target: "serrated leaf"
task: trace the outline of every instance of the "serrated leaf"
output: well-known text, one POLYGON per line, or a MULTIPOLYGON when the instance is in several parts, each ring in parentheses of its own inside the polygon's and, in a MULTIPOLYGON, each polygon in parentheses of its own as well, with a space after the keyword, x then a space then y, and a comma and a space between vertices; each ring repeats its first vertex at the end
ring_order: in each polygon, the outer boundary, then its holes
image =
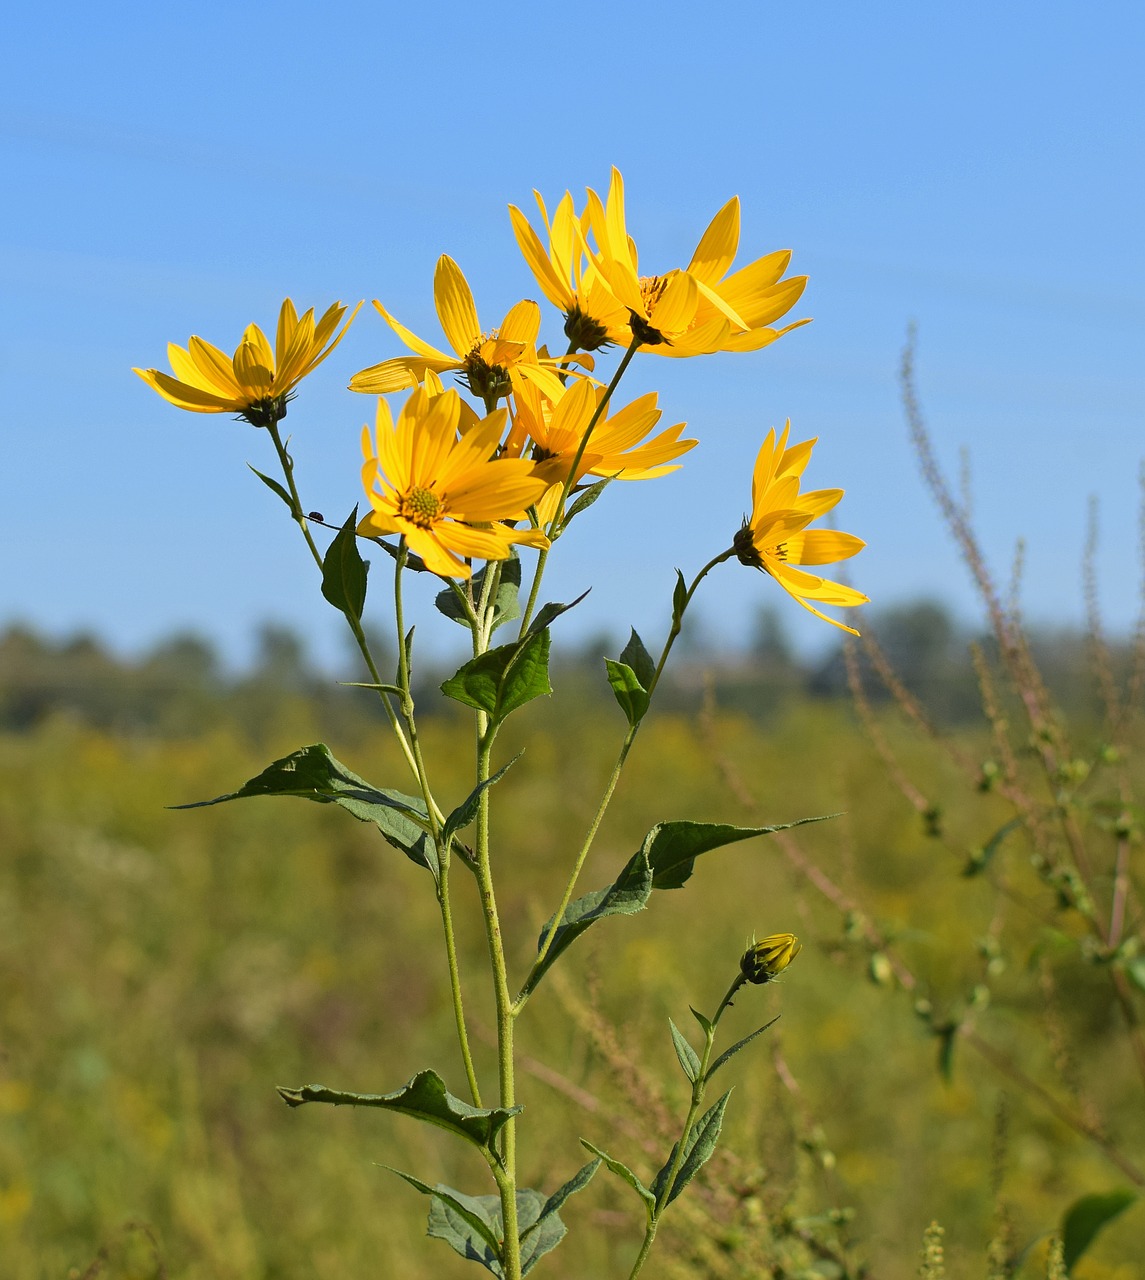
MULTIPOLYGON (((598 920, 611 915, 632 915, 645 907, 654 888, 669 889, 682 887, 693 873, 695 858, 716 848, 760 835, 765 835, 823 819, 809 818, 790 823, 753 828, 679 821, 658 824, 649 831, 640 849, 629 861, 611 885, 583 896, 570 903, 556 929, 556 936, 544 959, 529 975, 522 994, 529 994, 558 957, 586 930, 598 920)), ((555 922, 551 917, 540 934, 538 952, 543 945, 555 922)))
POLYGON ((296 1107, 312 1102, 377 1108, 407 1115, 450 1131, 483 1150, 492 1151, 494 1139, 508 1120, 522 1110, 521 1106, 488 1109, 474 1107, 448 1092, 442 1078, 433 1070, 422 1070, 399 1089, 387 1094, 364 1094, 333 1090, 321 1085, 310 1085, 297 1088, 278 1087, 278 1093, 289 1106, 296 1107))
MULTIPOLYGON (((520 616, 519 590, 522 576, 522 569, 519 557, 514 551, 506 560, 498 562, 500 566, 500 575, 494 600, 493 631, 520 616)), ((446 617, 469 628, 470 623, 467 614, 452 588, 447 587, 435 597, 435 607, 446 617)), ((488 563, 472 577, 472 594, 475 601, 480 600, 489 567, 488 563)))
POLYGON ((494 648, 468 662, 440 686, 446 696, 487 713, 496 725, 530 700, 552 692, 548 677, 549 631, 528 632, 519 642, 494 648))
POLYGON ((624 663, 605 657, 605 662, 608 682, 630 725, 634 726, 642 720, 650 704, 650 696, 641 684, 633 669, 624 663))
POLYGON ((205 807, 241 798, 275 795, 293 796, 321 803, 335 803, 361 821, 374 823, 388 842, 436 876, 439 870, 436 852, 428 835, 428 816, 421 800, 394 790, 378 788, 366 782, 334 758, 324 743, 305 747, 275 762, 234 792, 209 800, 171 807, 178 809, 205 807))
POLYGON ((652 1189, 660 1214, 682 1192, 714 1152, 721 1132, 724 1112, 732 1091, 728 1090, 696 1123, 689 1134, 684 1149, 684 1158, 670 1189, 666 1188, 667 1179, 680 1144, 675 1144, 669 1157, 653 1181, 652 1189))
POLYGON ((575 517, 595 503, 605 489, 612 481, 613 477, 608 477, 593 484, 580 491, 575 500, 569 507, 562 521, 562 530, 575 517))
POLYGON ((586 598, 592 588, 585 591, 569 603, 548 603, 539 610, 529 627, 531 633, 548 627, 559 616, 575 607, 586 598))
POLYGON ((1100 1230, 1137 1200, 1137 1194, 1127 1189, 1119 1189, 1112 1192, 1085 1196, 1074 1202, 1066 1212, 1063 1218, 1061 1234, 1063 1245, 1063 1258, 1067 1273, 1071 1272, 1074 1265, 1085 1252, 1100 1230))
POLYGON ((723 1053, 711 1064, 704 1080, 710 1080, 719 1069, 723 1065, 744 1048, 771 1027, 778 1020, 778 1016, 740 1040, 723 1053))
POLYGON ((332 541, 323 560, 321 591, 325 599, 349 618, 360 621, 366 598, 368 565, 358 552, 356 531, 357 521, 357 505, 332 541))
POLYGON ((251 471, 282 499, 293 515, 294 511, 294 502, 286 488, 276 480, 266 475, 247 463, 251 471))
POLYGON ((503 1277, 501 1254, 503 1239, 499 1199, 496 1195, 469 1196, 443 1184, 430 1185, 402 1171, 391 1168, 393 1172, 422 1193, 432 1198, 426 1233, 434 1238, 442 1239, 464 1258, 478 1262, 498 1277, 503 1277))
POLYGON ((697 1080, 700 1072, 701 1063, 698 1055, 677 1027, 673 1020, 669 1017, 670 1028, 676 1055, 685 1074, 689 1081, 693 1083, 697 1080))
POLYGON ((650 1213, 655 1209, 656 1200, 654 1195, 624 1163, 610 1156, 590 1142, 582 1138, 579 1142, 589 1151, 601 1159, 609 1170, 624 1181, 635 1190, 644 1202, 650 1213))
POLYGON ((444 848, 455 834, 468 826, 476 819, 479 809, 481 795, 501 779, 524 753, 520 752, 499 770, 472 790, 466 800, 448 816, 443 827, 441 839, 444 848))
POLYGON ((687 605, 687 588, 684 577, 681 571, 676 569, 676 583, 674 584, 672 605, 673 609, 673 623, 679 623, 682 619, 687 605))
POLYGON ((629 640, 620 655, 620 662, 625 664, 634 672, 642 687, 647 690, 651 685, 655 673, 656 665, 635 629, 631 629, 629 640))

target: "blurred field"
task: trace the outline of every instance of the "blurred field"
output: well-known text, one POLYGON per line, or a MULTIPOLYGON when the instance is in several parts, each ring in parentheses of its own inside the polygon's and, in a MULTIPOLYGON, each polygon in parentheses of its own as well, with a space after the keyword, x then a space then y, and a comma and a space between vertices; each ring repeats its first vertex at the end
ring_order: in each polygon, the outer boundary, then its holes
MULTIPOLYGON (((435 1066, 460 1095, 465 1083, 452 1044, 436 908, 427 876, 344 813, 294 799, 252 800, 187 813, 164 808, 232 790, 274 758, 318 739, 375 784, 407 787, 383 726, 332 724, 312 698, 291 693, 205 720, 206 728, 160 734, 98 728, 58 713, 0 740, 0 1277, 16 1280, 81 1276, 229 1280, 473 1277, 478 1272, 424 1233, 425 1202, 380 1164, 483 1193, 483 1168, 439 1133, 382 1113, 282 1106, 273 1087, 314 1082, 367 1092, 394 1089, 422 1066, 435 1066)), ((643 916, 605 921, 569 954, 521 1019, 521 1051, 558 1075, 523 1074, 523 1175, 549 1192, 583 1163, 582 1134, 649 1175, 657 1162, 645 1149, 664 1105, 681 1115, 686 1091, 669 1043, 667 1016, 688 1027, 688 1004, 714 1009, 751 934, 794 930, 806 948, 779 985, 743 992, 727 1021, 730 1041, 782 1010, 781 1023, 725 1070, 734 1091, 723 1143, 739 1160, 710 1166, 711 1276, 745 1276, 739 1242, 841 1208, 855 1211, 839 1230, 846 1257, 881 1277, 914 1276, 924 1228, 935 1217, 946 1227, 948 1276, 984 1277, 999 1175, 1020 1243, 1049 1232, 1077 1196, 1127 1185, 1122 1173, 967 1047, 956 1043, 950 1084, 937 1071, 938 1047, 872 950, 770 840, 708 854, 685 892, 658 894, 643 916), (611 1052, 590 1034, 594 1006, 617 1021, 611 1052), (633 1092, 644 1097, 644 1122, 629 1130, 617 1116, 633 1092), (625 1060, 653 1064, 646 1081, 625 1060)), ((582 884, 605 884, 655 820, 781 821, 839 811, 846 816, 800 831, 798 848, 888 931, 935 1004, 958 1000, 984 980, 980 940, 1007 905, 985 877, 969 880, 892 787, 845 699, 781 700, 767 723, 730 710, 652 715, 582 884)), ((502 757, 538 736, 498 790, 497 864, 512 957, 520 974, 622 734, 617 710, 579 695, 575 686, 522 714, 502 757)), ((1085 1053, 1054 1064, 1034 972, 1054 933, 1041 919, 1009 920, 1021 944, 996 958, 977 1029, 1039 1079, 1071 1078, 1075 1099, 1097 1098, 1119 1148, 1139 1164, 1145 1156, 1145 1107, 1112 1000, 1095 967, 1058 978, 1059 1016, 1085 1053)), ((639 1241, 637 1201, 603 1172, 564 1212, 572 1232, 538 1273, 559 1278, 623 1275, 639 1241)), ((983 843, 1005 817, 994 796, 971 797, 886 713, 885 730, 943 800, 948 837, 966 848, 983 843)), ((1076 1273, 1091 1280, 1144 1277, 1145 1208, 1138 1203, 1107 1229, 1076 1273)), ((455 887, 468 992, 479 1020, 491 1025, 471 883, 459 868, 455 887)), ((432 719, 425 732, 439 790, 453 803, 465 795, 468 765, 446 720, 432 719)), ((687 1250, 702 1218, 681 1215, 650 1275, 701 1275, 687 1250)), ((838 1275, 829 1259, 807 1257, 802 1275, 838 1275)), ((1020 884, 1024 853, 1016 846, 1010 876, 1020 884)), ((1026 1274, 1042 1274, 1036 1248, 1026 1274)))

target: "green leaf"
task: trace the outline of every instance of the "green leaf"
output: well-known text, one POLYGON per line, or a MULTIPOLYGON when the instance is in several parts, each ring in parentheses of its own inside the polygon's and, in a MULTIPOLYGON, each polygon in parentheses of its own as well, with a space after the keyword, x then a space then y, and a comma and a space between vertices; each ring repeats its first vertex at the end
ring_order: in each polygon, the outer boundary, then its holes
POLYGON ((548 1216, 557 1214, 559 1210, 572 1195, 584 1189, 594 1176, 602 1161, 601 1156, 584 1166, 545 1201, 538 1221, 520 1232, 522 1242, 548 1216))
POLYGON ((487 1109, 474 1107, 449 1093, 441 1077, 431 1070, 422 1070, 395 1092, 380 1095, 335 1091, 320 1085, 310 1085, 294 1089, 279 1087, 277 1091, 288 1105, 295 1107, 311 1102, 379 1108, 404 1114, 450 1131, 483 1150, 492 1152, 494 1139, 507 1121, 522 1110, 521 1106, 487 1109))
POLYGON ((362 559, 357 546, 357 505, 330 544, 323 561, 321 591, 325 599, 348 617, 356 621, 361 619, 366 597, 368 564, 362 559))
POLYGON ((548 677, 549 631, 529 632, 518 642, 494 648, 467 663, 441 685, 441 690, 449 697, 488 714, 495 725, 499 724, 511 714, 532 699, 552 692, 548 677))
POLYGON ((590 587, 570 603, 548 603, 541 608, 529 627, 530 632, 538 631, 548 627, 557 617, 575 607, 589 595, 590 587))
POLYGON ((608 682, 630 725, 637 725, 646 713, 650 702, 650 696, 644 688, 633 670, 624 663, 613 660, 606 657, 605 662, 608 682))
POLYGON ((674 586, 672 603, 673 609, 673 624, 679 623, 682 619, 687 606, 687 586, 682 572, 676 569, 677 580, 674 586))
MULTIPOLYGON (((413 1187, 432 1197, 427 1234, 443 1240, 464 1258, 478 1262, 498 1277, 503 1276, 502 1260, 504 1229, 502 1209, 498 1195, 470 1196, 438 1183, 432 1187, 409 1175, 393 1169, 413 1187)), ((557 1212, 567 1198, 587 1185, 600 1163, 598 1159, 585 1166, 549 1198, 531 1188, 518 1189, 516 1199, 522 1275, 528 1274, 540 1259, 560 1243, 568 1230, 557 1212)))
POLYGON ((1126 1189, 1120 1189, 1104 1194, 1095 1194, 1083 1197, 1074 1202, 1063 1217, 1061 1234, 1063 1243, 1064 1262, 1067 1273, 1071 1272, 1074 1265, 1085 1252, 1101 1229, 1137 1200, 1136 1192, 1126 1189))
POLYGON ((580 491, 574 502, 569 507, 562 521, 562 529, 577 515, 595 503, 607 486, 612 482, 613 476, 596 482, 580 491))
POLYGON ((713 1022, 702 1013, 689 1005, 690 1011, 706 1034, 710 1033, 713 1027, 713 1022))
POLYGON ((587 1150, 601 1159, 609 1170, 624 1181, 635 1190, 644 1202, 650 1214, 655 1209, 656 1201, 655 1196, 625 1164, 613 1158, 593 1144, 582 1138, 581 1143, 587 1150))
POLYGON ((635 629, 631 629, 629 640, 620 655, 620 662, 626 664, 634 673, 644 689, 649 689, 655 674, 656 665, 635 629))
POLYGON ((240 798, 268 795, 288 795, 323 803, 335 803, 361 821, 374 823, 388 842, 416 863, 438 875, 437 855, 428 834, 428 816, 421 800, 397 791, 373 787, 335 759, 324 743, 307 746, 273 763, 237 791, 209 800, 171 807, 178 809, 205 807, 240 798))
POLYGON ((710 1066, 704 1080, 709 1081, 719 1068, 755 1039, 766 1031, 778 1020, 778 1016, 737 1042, 717 1058, 710 1066))
POLYGON ((701 1062, 698 1055, 677 1027, 673 1020, 669 1016, 669 1021, 672 1038, 677 1057, 684 1072, 689 1081, 695 1083, 700 1073, 701 1062))
POLYGON ((413 1187, 431 1198, 427 1235, 443 1240, 464 1258, 478 1262, 498 1277, 502 1277, 501 1255, 503 1240, 499 1197, 494 1195, 469 1196, 443 1184, 429 1185, 402 1171, 385 1166, 413 1187))
MULTIPOLYGON (((520 616, 519 590, 522 577, 522 565, 515 550, 506 560, 497 562, 500 566, 500 574, 494 601, 493 630, 520 616)), ((435 607, 446 617, 468 628, 470 624, 466 610, 452 588, 447 587, 435 597, 435 607)), ((490 565, 486 564, 471 580, 472 597, 475 602, 480 600, 490 565)))
POLYGON ((982 848, 974 851, 968 860, 961 874, 966 878, 971 878, 985 871, 1002 843, 1009 834, 1023 825, 1023 818, 1015 818, 1004 824, 987 842, 982 848))
POLYGON ((282 484, 247 464, 250 470, 274 492, 281 498, 293 515, 294 511, 294 502, 289 493, 282 484))
POLYGON ((1131 980, 1140 990, 1145 991, 1145 957, 1138 957, 1125 964, 1125 971, 1131 980))
POLYGON ((711 824, 686 821, 675 821, 658 824, 647 834, 639 856, 645 857, 653 872, 653 889, 672 889, 682 887, 693 874, 695 858, 711 850, 744 840, 839 816, 832 814, 807 818, 788 823, 757 827, 738 827, 725 824, 711 824))
POLYGON ((521 1252, 522 1274, 527 1274, 540 1259, 558 1245, 568 1231, 558 1211, 568 1198, 585 1187, 600 1166, 600 1159, 596 1159, 583 1167, 546 1200, 541 1194, 530 1189, 519 1190, 517 1194, 518 1224, 521 1252))
MULTIPOLYGON (((658 824, 649 831, 640 849, 629 861, 611 885, 583 896, 570 903, 556 928, 556 936, 543 961, 531 972, 523 990, 524 995, 530 993, 559 956, 591 925, 607 916, 635 914, 647 905, 653 889, 679 888, 691 877, 696 856, 716 848, 760 835, 765 835, 823 819, 809 818, 791 823, 752 828, 681 821, 658 824)), ((540 934, 538 952, 555 924, 551 917, 540 934)))
MULTIPOLYGON (((566 909, 557 928, 553 942, 541 964, 532 971, 523 990, 526 995, 532 991, 559 956, 586 930, 599 919, 618 914, 634 914, 644 908, 651 893, 652 885, 651 869, 645 866, 637 876, 623 872, 616 882, 603 889, 584 895, 570 903, 566 909)), ((544 943, 554 923, 551 917, 542 931, 538 944, 538 952, 544 943)))
POLYGON ((470 825, 477 817, 481 795, 501 779, 516 762, 524 752, 520 752, 494 774, 474 788, 464 802, 449 815, 443 827, 441 839, 444 848, 455 834, 470 825))
POLYGON ((654 1180, 651 1188, 660 1213, 680 1194, 712 1155, 719 1140, 724 1112, 731 1093, 730 1089, 703 1115, 690 1132, 684 1148, 684 1159, 676 1175, 670 1190, 666 1190, 667 1179, 680 1144, 675 1144, 669 1157, 654 1180))

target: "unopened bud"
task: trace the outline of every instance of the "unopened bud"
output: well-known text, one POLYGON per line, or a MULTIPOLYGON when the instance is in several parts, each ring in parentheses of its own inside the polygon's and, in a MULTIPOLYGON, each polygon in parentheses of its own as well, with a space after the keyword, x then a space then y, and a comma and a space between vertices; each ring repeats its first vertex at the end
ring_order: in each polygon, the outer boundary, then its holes
POLYGON ((740 964, 741 972, 748 981, 755 984, 763 984, 777 977, 791 962, 801 949, 801 944, 794 934, 782 933, 767 937, 759 942, 754 942, 741 958, 740 964))

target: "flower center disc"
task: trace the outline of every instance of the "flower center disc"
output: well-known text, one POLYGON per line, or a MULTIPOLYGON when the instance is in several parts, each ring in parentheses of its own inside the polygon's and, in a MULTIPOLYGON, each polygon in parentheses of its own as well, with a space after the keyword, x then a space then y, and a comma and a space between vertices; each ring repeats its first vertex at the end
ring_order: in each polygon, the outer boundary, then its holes
POLYGON ((439 497, 430 490, 416 485, 402 497, 400 504, 400 514, 420 528, 429 529, 442 514, 444 505, 439 497))

